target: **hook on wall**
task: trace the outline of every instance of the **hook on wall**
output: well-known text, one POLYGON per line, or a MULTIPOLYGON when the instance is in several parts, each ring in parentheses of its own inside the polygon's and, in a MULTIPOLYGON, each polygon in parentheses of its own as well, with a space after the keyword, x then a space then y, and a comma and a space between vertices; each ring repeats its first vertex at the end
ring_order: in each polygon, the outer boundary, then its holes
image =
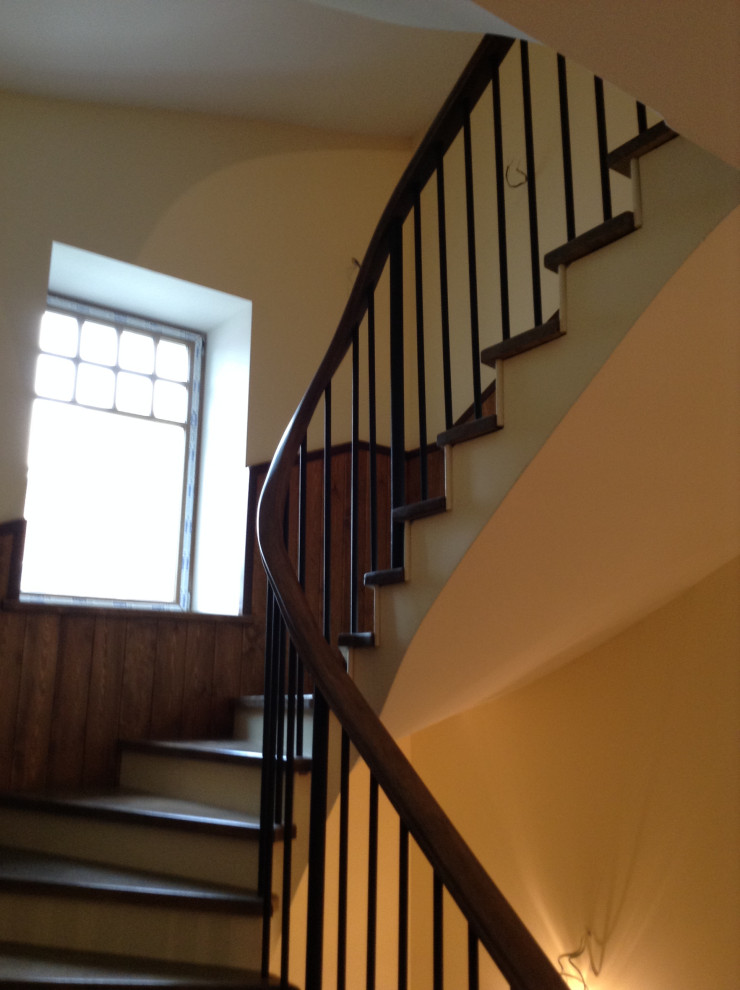
POLYGON ((527 173, 518 165, 513 165, 513 163, 509 163, 506 167, 505 173, 505 177, 507 184, 510 188, 517 188, 527 183, 528 179, 527 173), (510 171, 512 171, 522 177, 521 181, 516 182, 512 182, 510 176, 510 171))

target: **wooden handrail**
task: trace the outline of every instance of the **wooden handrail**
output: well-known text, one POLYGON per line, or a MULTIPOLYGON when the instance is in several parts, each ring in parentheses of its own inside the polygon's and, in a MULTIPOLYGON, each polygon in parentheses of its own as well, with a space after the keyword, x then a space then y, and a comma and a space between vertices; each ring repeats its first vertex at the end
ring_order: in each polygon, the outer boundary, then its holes
POLYGON ((463 912, 473 930, 510 984, 522 990, 563 990, 564 985, 546 956, 450 821, 344 669, 342 657, 327 642, 295 575, 295 570, 284 545, 283 517, 292 471, 302 441, 322 395, 350 347, 353 332, 365 315, 368 298, 384 269, 391 225, 403 220, 411 208, 416 191, 431 177, 438 159, 458 134, 465 116, 490 81, 493 67, 501 63, 513 41, 491 37, 484 39, 402 176, 377 226, 335 336, 284 435, 272 463, 261 495, 259 511, 259 543, 265 566, 293 642, 316 685, 426 857, 463 912))

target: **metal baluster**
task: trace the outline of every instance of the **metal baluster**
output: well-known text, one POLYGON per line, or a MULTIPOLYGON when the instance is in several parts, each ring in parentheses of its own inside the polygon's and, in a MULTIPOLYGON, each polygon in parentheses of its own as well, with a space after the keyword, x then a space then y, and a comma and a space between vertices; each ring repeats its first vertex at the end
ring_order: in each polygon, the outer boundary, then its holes
POLYGON ((478 939, 470 925, 468 927, 468 978, 469 990, 478 990, 479 986, 479 966, 478 939))
POLYGON ((563 168, 567 240, 572 240, 575 236, 575 216, 571 149, 566 61, 563 55, 557 54, 558 85, 559 91, 563 168))
POLYGON ((448 280, 447 273, 446 209, 445 202, 443 154, 439 150, 436 165, 437 188, 438 237, 439 251, 440 285, 440 297, 443 364, 444 400, 445 410, 445 429, 451 429, 453 422, 450 344, 448 280))
POLYGON ((289 647, 286 738, 285 803, 283 857, 281 951, 281 980, 287 986, 289 973, 291 909, 292 863, 293 844, 290 838, 293 829, 294 809, 295 735, 297 692, 298 662, 295 647, 291 640, 289 647))
POLYGON ((258 888, 262 897, 262 918, 263 922, 261 968, 263 976, 268 976, 270 963, 270 937, 272 906, 271 892, 272 886, 272 864, 274 837, 274 825, 272 811, 274 800, 274 762, 275 758, 273 684, 272 670, 274 665, 273 646, 273 614, 275 603, 272 587, 268 581, 266 592, 265 652, 265 678, 263 724, 263 766, 261 782, 260 821, 260 857, 258 873, 258 888))
POLYGON ((428 496, 428 466, 426 400, 423 295, 422 237, 420 193, 416 191, 413 210, 414 232, 416 322, 417 348, 417 387, 419 428, 420 468, 420 499, 425 500, 428 496))
POLYGON ((497 64, 492 79, 494 138, 494 151, 497 209, 497 223, 502 333, 502 338, 507 341, 510 337, 510 314, 506 225, 505 180, 503 160, 503 142, 500 79, 499 67, 497 64))
MULTIPOLYGON (((299 487, 298 500, 297 566, 297 574, 300 585, 305 591, 306 577, 307 512, 307 437, 303 437, 299 451, 298 480, 299 487)), ((297 709, 296 728, 296 755, 304 756, 304 668, 300 655, 297 660, 297 688, 300 699, 297 709)))
POLYGON ((359 355, 358 326, 353 329, 352 346, 352 415, 351 438, 351 501, 350 510, 351 514, 350 529, 350 632, 358 632, 359 588, 359 562, 358 558, 359 538, 359 355))
POLYGON ((337 955, 337 990, 346 990, 348 885, 348 842, 349 820, 349 780, 350 742, 346 731, 342 730, 340 768, 340 806, 338 884, 338 904, 337 908, 338 918, 337 936, 338 940, 337 955))
POLYGON ((435 873, 433 881, 433 990, 443 990, 443 887, 441 879, 435 873))
POLYGON ((370 506, 370 571, 378 570, 378 504, 377 481, 377 429, 376 406, 375 326, 375 318, 374 295, 371 294, 368 304, 368 377, 369 409, 369 484, 370 506))
POLYGON ((368 853, 368 888, 367 921, 366 980, 366 990, 375 990, 377 922, 377 886, 378 864, 378 798, 379 788, 376 780, 372 775, 370 779, 368 853))
POLYGON ((609 169, 607 161, 608 149, 606 123, 606 116, 603 80, 595 75, 594 84, 599 160, 604 221, 612 219, 612 209, 610 179, 609 169))
POLYGON ((644 103, 637 101, 636 104, 636 109, 639 133, 642 133, 648 129, 647 116, 647 109, 644 103))
POLYGON ((535 326, 542 325, 542 310, 540 264, 535 168, 530 77, 528 51, 528 43, 523 41, 520 44, 523 100, 524 104, 524 121, 528 199, 530 230, 530 244, 534 322, 535 326))
POLYGON ((324 395, 324 450, 323 473, 323 633, 328 643, 331 637, 331 483, 331 382, 326 387, 324 395))
POLYGON ((329 708, 320 691, 314 690, 314 714, 313 747, 308 860, 309 866, 308 879, 306 944, 306 987, 312 990, 321 990, 322 984, 326 834, 328 738, 329 708))
POLYGON ((408 828, 400 820, 399 847, 399 900, 398 923, 398 990, 407 990, 408 980, 408 912, 409 900, 408 883, 409 861, 409 835, 408 828))
POLYGON ((468 263, 472 362, 474 415, 476 419, 482 418, 482 410, 480 358, 476 244, 475 229, 475 209, 474 200, 470 112, 468 108, 465 113, 463 130, 465 171, 468 263))
MULTIPOLYGON (((405 505, 405 438, 404 371, 403 310, 403 242, 401 224, 396 222, 391 233, 390 256, 390 373, 391 395, 391 509, 405 505)), ((391 568, 401 568, 404 563, 404 522, 391 522, 391 568)))

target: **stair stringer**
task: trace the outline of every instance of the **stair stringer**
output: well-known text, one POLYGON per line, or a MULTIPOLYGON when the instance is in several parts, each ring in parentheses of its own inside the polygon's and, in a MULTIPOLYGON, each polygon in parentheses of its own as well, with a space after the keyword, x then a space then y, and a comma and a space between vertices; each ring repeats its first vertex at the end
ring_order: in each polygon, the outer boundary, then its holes
POLYGON ((447 513, 407 524, 405 584, 376 589, 376 649, 353 652, 351 670, 360 688, 395 736, 402 736, 457 711, 455 685, 466 681, 461 672, 462 656, 435 658, 435 665, 415 663, 412 677, 404 659, 416 632, 449 578, 516 482, 646 308, 681 265, 740 200, 737 171, 681 137, 643 157, 633 173, 636 210, 642 222, 638 230, 561 271, 561 315, 568 333, 557 341, 497 366, 499 417, 505 429, 451 448, 447 456, 447 513))

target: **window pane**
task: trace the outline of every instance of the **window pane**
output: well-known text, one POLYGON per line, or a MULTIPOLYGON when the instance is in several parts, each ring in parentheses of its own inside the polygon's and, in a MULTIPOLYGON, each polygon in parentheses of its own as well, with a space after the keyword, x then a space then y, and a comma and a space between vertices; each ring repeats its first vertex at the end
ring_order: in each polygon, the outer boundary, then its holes
POLYGON ((77 377, 76 399, 81 404, 103 408, 112 408, 115 382, 115 373, 110 369, 88 364, 80 364, 77 377))
POLYGON ((75 363, 69 359, 40 354, 37 360, 35 387, 36 394, 45 398, 67 401, 71 400, 74 394, 75 378, 75 363))
POLYGON ((150 336, 130 331, 123 331, 120 340, 119 363, 121 368, 143 374, 153 374, 155 355, 154 341, 150 336))
POLYGON ((40 346, 43 351, 73 358, 77 355, 78 333, 78 322, 75 317, 54 312, 46 311, 42 317, 40 331, 40 346))
POLYGON ((121 371, 118 375, 116 393, 116 408, 121 411, 146 416, 151 415, 152 403, 152 382, 150 378, 121 371))
POLYGON ((156 374, 161 377, 180 382, 187 382, 189 377, 189 354, 188 347, 184 344, 165 340, 161 340, 157 345, 156 368, 156 374))
POLYGON ((21 585, 23 592, 143 601, 171 601, 176 600, 185 453, 185 430, 172 424, 114 415, 97 410, 36 400, 34 404, 29 452, 29 480, 25 511, 28 524, 21 585))
POLYGON ((107 365, 115 365, 117 356, 117 333, 114 327, 89 321, 85 321, 82 326, 80 344, 80 355, 84 360, 107 365))
POLYGON ((188 409, 188 391, 185 386, 166 381, 157 380, 154 387, 154 415, 159 419, 165 419, 183 423, 187 421, 188 409))

